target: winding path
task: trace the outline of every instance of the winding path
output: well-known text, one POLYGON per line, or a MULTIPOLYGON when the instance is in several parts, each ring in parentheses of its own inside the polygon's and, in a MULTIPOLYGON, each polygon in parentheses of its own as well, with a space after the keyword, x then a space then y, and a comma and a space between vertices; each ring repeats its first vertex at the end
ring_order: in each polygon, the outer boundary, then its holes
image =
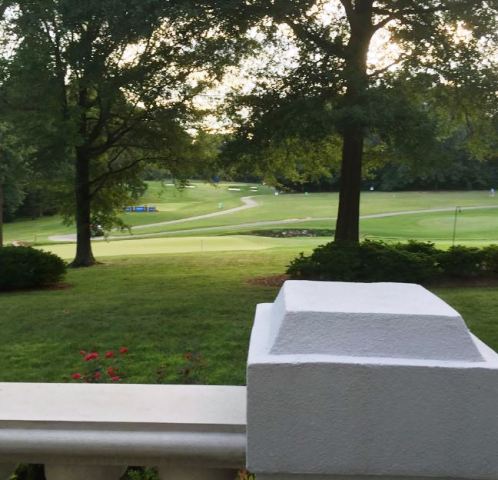
MULTIPOLYGON (((226 210, 222 210, 206 214, 188 217, 180 219, 160 222, 142 225, 132 226, 133 231, 137 230, 182 223, 225 215, 256 207, 259 204, 254 199, 254 197, 249 196, 247 197, 241 197, 242 206, 231 208, 226 210)), ((58 235, 50 236, 48 240, 55 242, 76 242, 76 234, 68 234, 66 235, 58 235)), ((119 237, 111 236, 107 237, 107 239, 123 238, 137 238, 137 235, 129 235, 127 236, 117 236, 119 237)), ((93 239, 96 240, 101 239, 101 237, 93 239)), ((140 237, 145 235, 140 235, 140 237)))
MULTIPOLYGON (((175 230, 145 234, 114 236, 108 236, 106 240, 112 240, 135 239, 157 237, 173 235, 199 233, 221 231, 236 231, 242 228, 274 226, 313 221, 334 221, 337 217, 306 217, 302 218, 295 218, 280 220, 275 220, 254 222, 231 225, 192 228, 175 230)), ((252 197, 241 197, 245 205, 222 211, 176 220, 144 225, 133 227, 133 230, 184 223, 191 221, 219 216, 250 208, 255 208, 258 204, 252 197)), ((423 213, 454 212, 455 207, 440 208, 398 211, 364 215, 360 216, 360 219, 370 219, 391 217, 405 215, 411 215, 423 213)), ((49 240, 56 242, 75 242, 76 238, 75 234, 68 235, 58 235, 49 237, 49 240)), ((498 205, 488 205, 484 206, 477 206, 459 207, 464 210, 497 209, 498 205)), ((100 237, 92 240, 104 240, 104 238, 100 237)))

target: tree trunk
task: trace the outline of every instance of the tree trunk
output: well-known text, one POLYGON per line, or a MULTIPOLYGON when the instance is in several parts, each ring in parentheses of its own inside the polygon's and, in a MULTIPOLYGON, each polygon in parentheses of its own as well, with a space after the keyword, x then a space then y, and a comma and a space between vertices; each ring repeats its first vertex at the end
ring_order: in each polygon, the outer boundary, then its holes
POLYGON ((73 267, 89 267, 96 263, 92 250, 91 239, 91 203, 90 180, 90 165, 91 159, 88 151, 85 145, 87 138, 87 118, 86 114, 88 95, 88 90, 83 86, 79 88, 78 105, 81 109, 81 113, 79 121, 79 132, 83 145, 76 148, 76 166, 75 189, 75 196, 77 239, 77 246, 76 255, 71 265, 73 267))
POLYGON ((71 265, 73 267, 86 267, 94 265, 96 262, 92 252, 91 239, 91 206, 90 183, 90 161, 85 151, 81 148, 76 148, 76 170, 75 189, 76 211, 77 246, 76 255, 71 265))
POLYGON ((367 58, 371 39, 374 32, 372 21, 372 10, 373 0, 362 0, 355 3, 354 9, 351 2, 351 10, 348 15, 351 30, 351 34, 347 49, 347 55, 345 67, 346 91, 344 102, 344 107, 346 111, 346 119, 341 132, 343 140, 340 187, 338 215, 336 224, 335 237, 335 242, 342 242, 359 243, 360 203, 364 138, 366 130, 365 122, 359 114, 365 102, 365 96, 368 89, 367 58))
POLYGON ((359 242, 359 236, 360 197, 361 193, 362 165, 364 135, 362 130, 357 128, 352 127, 347 129, 343 134, 343 142, 341 172, 339 201, 338 216, 336 224, 335 237, 335 242, 359 242))
POLYGON ((1 180, 0 182, 0 247, 4 246, 3 245, 3 211, 4 201, 3 184, 1 180))

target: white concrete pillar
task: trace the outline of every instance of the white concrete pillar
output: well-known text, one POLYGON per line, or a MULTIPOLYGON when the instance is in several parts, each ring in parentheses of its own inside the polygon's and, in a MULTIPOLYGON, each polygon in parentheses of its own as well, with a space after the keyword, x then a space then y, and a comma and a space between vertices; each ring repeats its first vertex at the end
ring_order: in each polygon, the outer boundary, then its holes
POLYGON ((236 480, 237 472, 236 470, 199 467, 192 467, 184 465, 167 464, 159 467, 159 476, 161 480, 236 480))
POLYGON ((460 315, 432 293, 417 285, 388 283, 370 284, 289 281, 284 284, 274 304, 259 304, 252 333, 248 363, 247 466, 261 480, 306 480, 389 478, 398 480, 447 478, 497 480, 498 473, 498 355, 470 333, 460 315))
POLYGON ((0 462, 0 480, 7 480, 12 474, 15 470, 17 466, 16 464, 1 464, 0 462))
POLYGON ((126 467, 118 466, 106 466, 84 465, 65 465, 49 464, 45 466, 45 475, 48 480, 118 480, 126 472, 126 467))

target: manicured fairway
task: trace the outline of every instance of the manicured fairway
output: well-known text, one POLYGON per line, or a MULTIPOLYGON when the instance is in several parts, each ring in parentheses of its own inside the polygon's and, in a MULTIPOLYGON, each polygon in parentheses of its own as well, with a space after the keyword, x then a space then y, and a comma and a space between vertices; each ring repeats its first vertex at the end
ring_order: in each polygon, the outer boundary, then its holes
MULTIPOLYGON (((273 191, 266 187, 258 186, 256 191, 251 190, 250 185, 232 185, 239 190, 229 190, 231 184, 222 184, 217 187, 199 183, 193 184, 194 188, 179 191, 171 186, 161 187, 158 182, 151 182, 149 190, 140 203, 154 205, 159 209, 159 213, 141 213, 123 214, 124 221, 131 226, 141 227, 132 230, 133 235, 196 236, 245 233, 255 230, 282 228, 334 228, 338 197, 336 193, 287 194, 274 195, 273 191), (171 221, 220 212, 227 214, 177 223, 150 226, 144 229, 145 225, 171 221), (241 197, 253 196, 258 206, 234 211, 229 210, 242 206, 241 197)), ((446 242, 451 240, 453 211, 455 207, 498 206, 498 198, 489 196, 488 192, 478 191, 462 192, 364 192, 362 197, 361 214, 367 216, 445 208, 451 211, 435 214, 430 212, 408 215, 391 216, 384 218, 364 218, 361 223, 361 235, 390 239, 416 238, 446 242)), ((60 217, 53 217, 33 221, 27 220, 5 225, 6 242, 17 240, 38 243, 47 243, 50 236, 70 234, 75 228, 62 225, 60 217)), ((461 241, 478 242, 493 242, 498 232, 497 223, 498 207, 496 210, 466 211, 460 216, 458 224, 461 241)), ((129 236, 129 231, 114 231, 111 236, 129 236)))
MULTIPOLYGON (((298 226, 306 228, 329 228, 333 227, 337 211, 338 197, 336 193, 305 194, 264 195, 256 197, 259 207, 236 212, 225 216, 203 219, 181 224, 165 225, 147 229, 147 233, 170 232, 200 228, 219 227, 213 234, 228 232, 235 230, 245 231, 257 228, 274 228, 280 222, 287 220, 293 220, 292 226, 298 226), (259 222, 276 222, 274 226, 266 224, 261 227, 246 224, 255 224, 259 222)), ((367 192, 362 195, 361 215, 367 215, 444 208, 453 209, 457 206, 498 206, 498 198, 489 196, 488 192, 400 192, 396 193, 376 192, 367 192)), ((135 233, 140 234, 146 232, 138 229, 135 233)))
MULTIPOLYGON (((70 271, 67 279, 70 289, 0 294, 0 329, 2 336, 0 347, 0 381, 69 381, 69 375, 81 368, 80 349, 105 351, 125 344, 131 352, 124 368, 127 373, 126 381, 151 383, 183 381, 179 371, 184 362, 183 355, 187 350, 202 354, 202 366, 191 380, 211 384, 243 384, 245 380, 245 366, 249 337, 256 303, 273 301, 278 289, 247 282, 257 277, 279 274, 300 249, 287 248, 246 252, 220 252, 146 256, 108 257, 102 265, 91 268, 70 271)), ((439 289, 435 291, 463 314, 472 330, 492 347, 498 350, 498 288, 475 288, 439 289)))

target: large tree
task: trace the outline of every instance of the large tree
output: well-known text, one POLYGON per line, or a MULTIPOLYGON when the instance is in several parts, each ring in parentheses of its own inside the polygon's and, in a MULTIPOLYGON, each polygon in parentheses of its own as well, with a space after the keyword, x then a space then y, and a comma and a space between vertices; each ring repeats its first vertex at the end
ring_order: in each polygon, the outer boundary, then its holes
POLYGON ((2 88, 2 109, 9 112, 10 118, 24 134, 24 140, 33 146, 37 162, 52 172, 54 179, 64 182, 69 173, 73 176, 73 202, 65 202, 75 220, 77 232, 77 252, 72 266, 89 266, 95 262, 91 247, 91 225, 96 217, 110 222, 116 219, 115 212, 129 194, 140 190, 139 170, 147 162, 158 162, 176 172, 195 157, 192 137, 186 130, 195 123, 194 99, 211 81, 221 78, 224 65, 237 62, 245 45, 245 41, 235 41, 244 27, 226 12, 223 2, 144 0, 20 0, 10 2, 4 16, 4 27, 9 36, 13 52, 8 61, 8 75, 2 88))
POLYGON ((247 103, 252 112, 248 119, 245 110, 237 136, 238 141, 263 145, 262 151, 288 141, 285 137, 310 139, 339 138, 341 142, 339 207, 335 235, 335 241, 355 242, 359 240, 360 190, 365 153, 385 154, 389 148, 393 154, 424 157, 429 161, 444 153, 441 135, 448 122, 439 115, 438 105, 443 107, 455 123, 465 123, 468 127, 465 133, 471 149, 479 143, 479 133, 488 128, 496 105, 496 24, 498 5, 495 0, 276 0, 272 2, 251 2, 251 8, 256 17, 265 18, 263 30, 269 32, 268 38, 277 38, 287 50, 294 49, 296 53, 286 66, 276 69, 274 76, 266 75, 247 103), (383 49, 391 54, 392 60, 375 65, 376 59, 371 56, 373 46, 383 36, 383 49))
POLYGON ((10 130, 7 125, 0 123, 0 247, 2 247, 4 242, 3 230, 4 218, 4 211, 8 211, 11 213, 20 205, 24 197, 25 191, 25 186, 28 180, 29 171, 26 153, 19 144, 16 138, 10 130))

